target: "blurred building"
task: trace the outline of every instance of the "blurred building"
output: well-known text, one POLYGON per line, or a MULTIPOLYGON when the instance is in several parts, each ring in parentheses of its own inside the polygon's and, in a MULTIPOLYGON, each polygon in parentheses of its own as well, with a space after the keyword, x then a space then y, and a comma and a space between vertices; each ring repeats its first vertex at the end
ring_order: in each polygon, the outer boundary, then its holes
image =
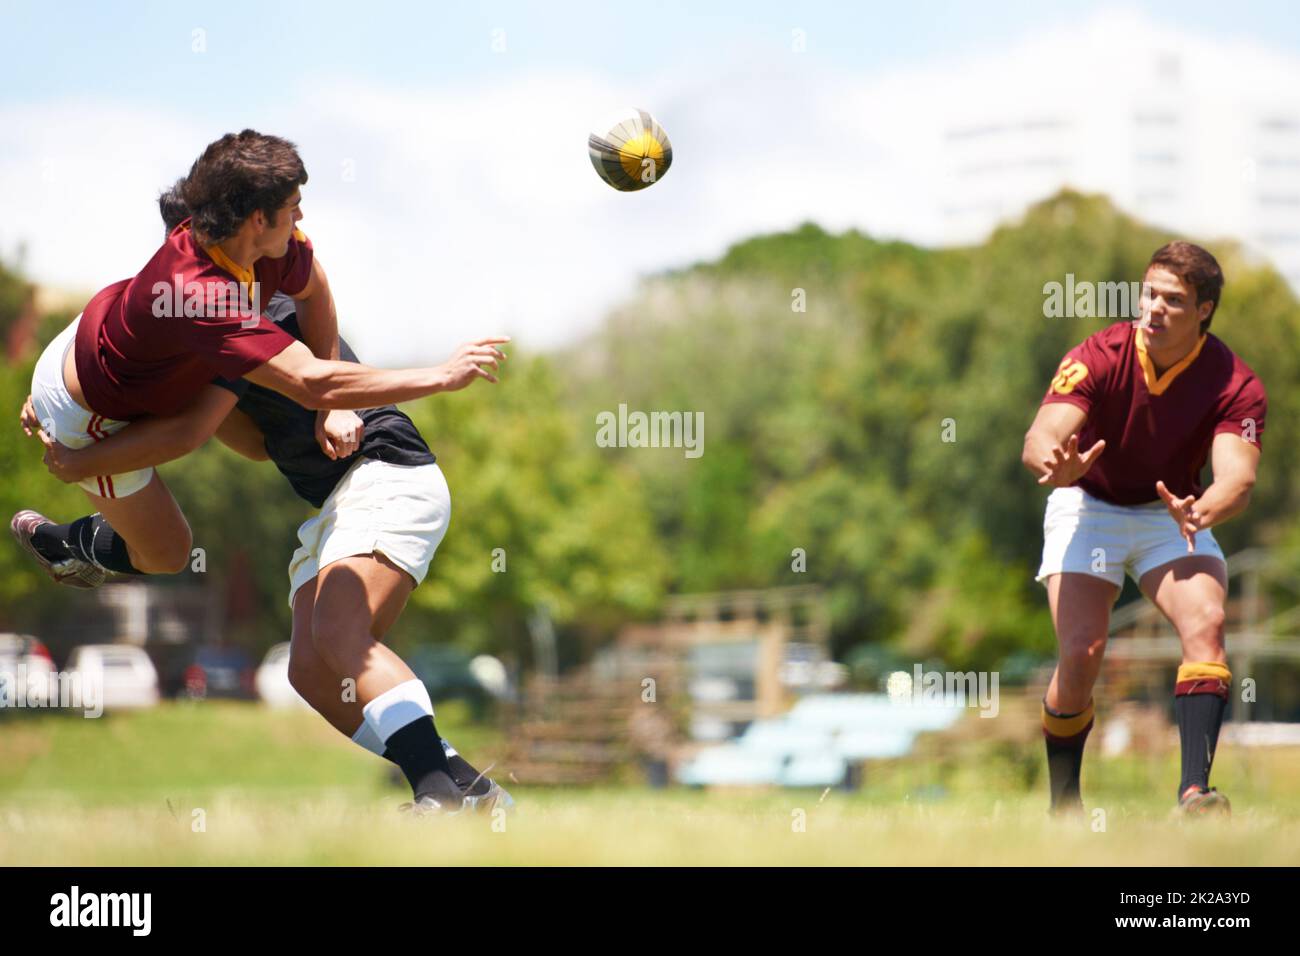
POLYGON ((940 133, 934 170, 938 178, 939 229, 945 243, 980 242, 995 226, 1063 187, 1108 194, 1124 211, 1171 231, 1205 239, 1232 238, 1273 263, 1295 289, 1300 290, 1300 65, 1285 57, 1267 58, 1248 47, 1172 33, 1163 35, 1157 24, 1118 16, 1093 21, 1076 33, 1064 31, 1024 48, 971 64, 940 110, 940 133))

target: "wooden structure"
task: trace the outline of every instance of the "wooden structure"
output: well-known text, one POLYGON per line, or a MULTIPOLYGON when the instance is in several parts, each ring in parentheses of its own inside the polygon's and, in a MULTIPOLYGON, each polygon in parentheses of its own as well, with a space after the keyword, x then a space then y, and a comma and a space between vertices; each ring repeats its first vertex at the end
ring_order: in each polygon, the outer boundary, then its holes
POLYGON ((510 722, 513 742, 506 765, 521 784, 591 784, 666 774, 666 767, 691 747, 687 743, 690 722, 703 718, 740 724, 783 712, 791 703, 783 671, 791 644, 810 644, 824 651, 829 638, 829 616, 821 588, 805 586, 676 596, 666 602, 659 623, 627 625, 611 647, 589 666, 560 678, 536 676, 528 681, 520 707, 510 722), (701 648, 753 648, 753 667, 743 683, 752 685, 753 695, 719 700, 696 700, 691 687, 704 675, 694 653, 701 648))

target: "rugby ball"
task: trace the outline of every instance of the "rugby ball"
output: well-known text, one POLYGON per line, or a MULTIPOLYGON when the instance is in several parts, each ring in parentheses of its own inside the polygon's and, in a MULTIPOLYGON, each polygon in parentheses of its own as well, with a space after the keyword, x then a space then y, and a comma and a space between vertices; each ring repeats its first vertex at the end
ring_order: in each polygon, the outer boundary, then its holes
POLYGON ((626 192, 642 190, 654 184, 668 171, 672 161, 672 147, 666 132, 647 111, 631 108, 589 133, 589 157, 598 175, 613 188, 626 192))

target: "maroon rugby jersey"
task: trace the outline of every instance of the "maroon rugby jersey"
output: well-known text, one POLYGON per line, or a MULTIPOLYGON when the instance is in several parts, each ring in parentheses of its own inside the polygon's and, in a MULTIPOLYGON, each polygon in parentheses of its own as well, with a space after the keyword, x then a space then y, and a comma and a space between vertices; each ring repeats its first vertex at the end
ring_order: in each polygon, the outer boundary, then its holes
POLYGON ((215 376, 237 379, 279 353, 296 341, 264 316, 252 312, 249 282, 257 280, 259 309, 279 290, 291 295, 303 291, 311 275, 313 252, 309 240, 295 228, 283 258, 259 258, 251 270, 241 270, 215 246, 205 249, 194 240, 187 219, 172 232, 158 251, 135 278, 121 281, 100 291, 85 308, 76 336, 75 359, 78 377, 90 410, 110 419, 129 420, 145 415, 173 415, 189 404, 215 376))
POLYGON ((1042 403, 1071 403, 1089 414, 1078 441, 1081 453, 1103 438, 1107 447, 1076 485, 1095 497, 1118 505, 1138 505, 1159 499, 1155 483, 1161 479, 1175 496, 1201 495, 1200 473, 1206 464, 1214 437, 1227 431, 1260 445, 1267 403, 1264 387, 1248 366, 1217 337, 1207 333, 1190 355, 1157 377, 1140 330, 1127 321, 1114 324, 1088 337, 1064 357, 1042 403))

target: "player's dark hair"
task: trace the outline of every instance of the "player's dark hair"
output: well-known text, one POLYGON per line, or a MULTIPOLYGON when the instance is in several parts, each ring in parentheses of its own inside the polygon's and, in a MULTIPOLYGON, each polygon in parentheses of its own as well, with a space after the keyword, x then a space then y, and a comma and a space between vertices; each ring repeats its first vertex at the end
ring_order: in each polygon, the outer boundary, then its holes
POLYGON ((1202 247, 1186 241, 1173 241, 1163 246, 1152 255, 1147 267, 1147 271, 1156 266, 1162 267, 1174 273, 1195 289, 1198 303, 1208 301, 1212 303, 1210 314, 1200 325, 1200 334, 1205 334, 1209 327, 1219 302, 1224 282, 1223 272, 1214 256, 1202 247))
POLYGON ((271 225, 276 225, 276 214, 300 186, 308 181, 308 175, 294 144, 282 138, 246 129, 238 134, 230 133, 208 145, 183 181, 182 196, 192 215, 194 228, 205 243, 219 242, 233 235, 244 221, 257 210, 262 211, 271 225))
POLYGON ((190 210, 184 199, 183 192, 186 181, 185 177, 181 177, 173 185, 162 192, 158 198, 159 209, 165 226, 165 235, 169 235, 183 221, 190 216, 190 210))

